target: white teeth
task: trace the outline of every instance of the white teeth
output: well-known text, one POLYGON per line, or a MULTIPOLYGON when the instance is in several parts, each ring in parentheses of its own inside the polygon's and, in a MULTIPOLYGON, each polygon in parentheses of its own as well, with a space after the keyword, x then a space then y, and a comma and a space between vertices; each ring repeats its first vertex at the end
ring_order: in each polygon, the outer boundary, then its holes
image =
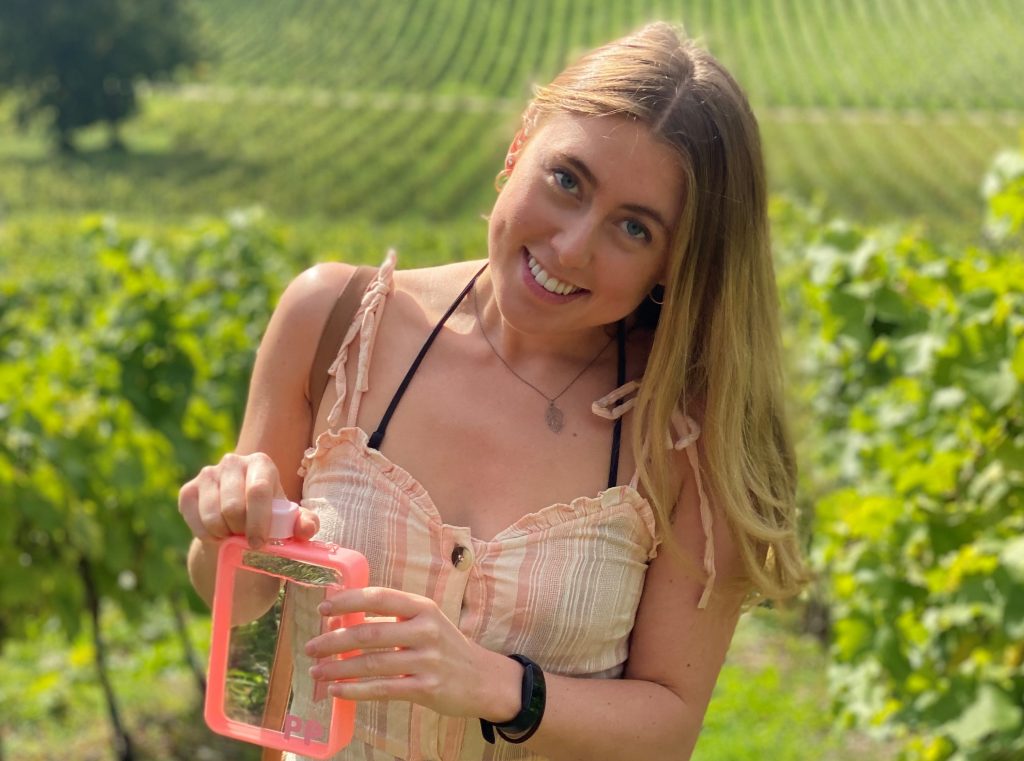
POLYGON ((537 283, 550 292, 562 295, 568 295, 583 289, 568 283, 565 283, 553 277, 546 272, 531 254, 528 260, 528 265, 537 283))

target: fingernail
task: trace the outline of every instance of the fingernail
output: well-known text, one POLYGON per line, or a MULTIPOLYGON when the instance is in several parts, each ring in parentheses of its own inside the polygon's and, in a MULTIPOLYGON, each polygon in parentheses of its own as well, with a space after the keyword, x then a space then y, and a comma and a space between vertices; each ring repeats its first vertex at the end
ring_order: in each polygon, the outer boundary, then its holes
POLYGON ((318 612, 322 615, 328 615, 331 611, 331 607, 330 603, 325 601, 319 604, 318 608, 318 612))
POLYGON ((255 550, 262 546, 263 541, 260 537, 254 536, 250 536, 248 542, 251 549, 255 550))
POLYGON ((318 666, 313 666, 309 668, 309 676, 314 679, 319 679, 322 674, 322 669, 318 666))

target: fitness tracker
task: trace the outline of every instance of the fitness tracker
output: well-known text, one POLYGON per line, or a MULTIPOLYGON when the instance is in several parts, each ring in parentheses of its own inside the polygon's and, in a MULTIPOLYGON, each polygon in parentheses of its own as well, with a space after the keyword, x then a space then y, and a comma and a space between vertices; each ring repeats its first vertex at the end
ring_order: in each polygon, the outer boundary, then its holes
POLYGON ((546 703, 546 688, 544 674, 541 668, 527 657, 517 654, 507 656, 524 666, 522 686, 522 706, 518 714, 510 721, 499 724, 494 724, 481 718, 481 731, 484 739, 492 745, 495 741, 495 732, 507 742, 515 744, 525 742, 537 731, 543 717, 546 703))

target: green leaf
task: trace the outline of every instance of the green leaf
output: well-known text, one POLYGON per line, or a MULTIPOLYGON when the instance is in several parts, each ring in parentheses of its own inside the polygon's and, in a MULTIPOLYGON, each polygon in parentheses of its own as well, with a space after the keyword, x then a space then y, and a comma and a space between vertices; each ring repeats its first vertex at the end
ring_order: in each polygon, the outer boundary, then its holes
POLYGON ((1002 410, 1014 400, 1019 392, 1019 382, 1011 370, 1009 361, 1002 361, 995 370, 977 369, 965 369, 963 375, 968 380, 970 389, 982 402, 995 411, 1002 410))
POLYGON ((999 558, 1001 563, 1018 582, 1024 583, 1024 536, 1008 541, 1000 553, 999 558))
POLYGON ((1018 340, 1011 363, 1011 367, 1016 378, 1020 382, 1024 382, 1024 340, 1018 340))
POLYGON ((1013 699, 1002 690, 992 685, 987 684, 981 686, 974 702, 964 712, 960 718, 946 724, 943 729, 961 747, 972 747, 991 734, 1014 730, 1021 724, 1023 713, 1021 707, 1015 705, 1013 699))

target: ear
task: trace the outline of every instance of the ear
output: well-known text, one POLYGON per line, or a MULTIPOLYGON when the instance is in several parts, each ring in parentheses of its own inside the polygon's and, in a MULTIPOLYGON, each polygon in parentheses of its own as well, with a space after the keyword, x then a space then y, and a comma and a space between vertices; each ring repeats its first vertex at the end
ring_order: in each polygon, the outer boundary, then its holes
POLYGON ((495 190, 500 193, 504 185, 510 177, 516 162, 523 147, 526 141, 526 135, 525 128, 521 128, 516 134, 509 147, 502 170, 498 173, 495 179, 495 190))
POLYGON ((498 173, 495 179, 495 189, 500 193, 502 188, 509 178, 530 134, 535 131, 537 119, 537 109, 531 104, 524 113, 521 120, 522 126, 515 135, 508 149, 502 170, 498 173))
POLYGON ((536 107, 532 102, 524 112, 521 118, 521 127, 513 138, 506 156, 504 170, 506 174, 510 174, 529 136, 537 130, 538 112, 536 107))
POLYGON ((525 128, 521 128, 514 137, 511 143, 506 156, 504 166, 504 170, 507 174, 511 173, 525 142, 525 128))

